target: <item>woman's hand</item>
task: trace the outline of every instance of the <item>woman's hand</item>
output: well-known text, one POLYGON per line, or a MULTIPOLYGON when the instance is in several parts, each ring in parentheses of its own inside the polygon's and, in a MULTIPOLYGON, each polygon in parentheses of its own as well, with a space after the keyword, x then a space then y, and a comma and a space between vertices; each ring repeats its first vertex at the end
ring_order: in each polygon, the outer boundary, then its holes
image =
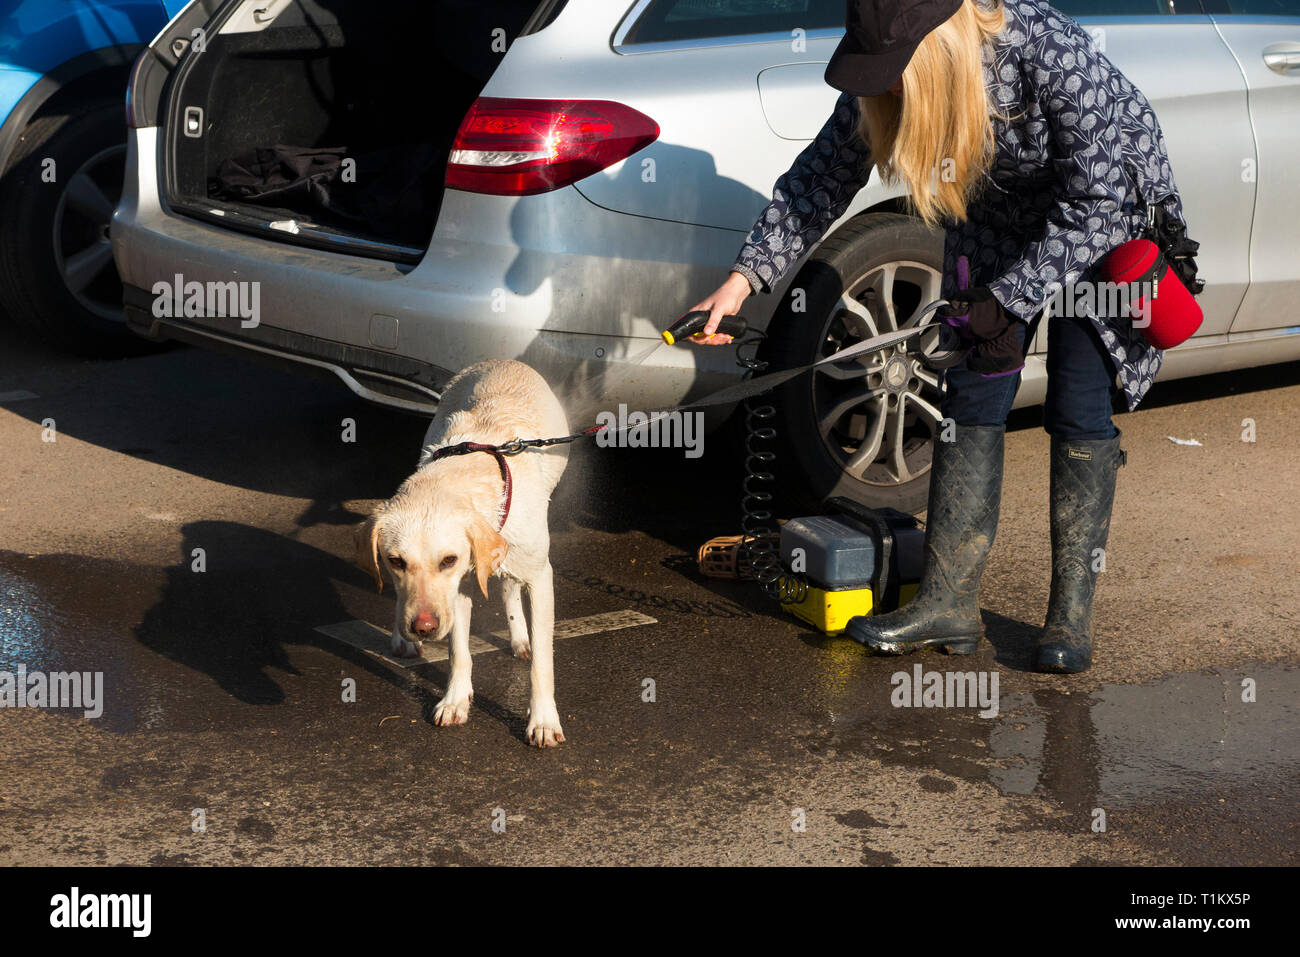
POLYGON ((728 316, 737 314, 743 302, 753 291, 749 281, 743 274, 732 271, 726 280, 714 293, 690 308, 687 312, 706 311, 710 313, 709 320, 703 332, 689 338, 691 342, 702 345, 722 345, 732 342, 732 336, 715 334, 717 327, 723 316, 728 316))

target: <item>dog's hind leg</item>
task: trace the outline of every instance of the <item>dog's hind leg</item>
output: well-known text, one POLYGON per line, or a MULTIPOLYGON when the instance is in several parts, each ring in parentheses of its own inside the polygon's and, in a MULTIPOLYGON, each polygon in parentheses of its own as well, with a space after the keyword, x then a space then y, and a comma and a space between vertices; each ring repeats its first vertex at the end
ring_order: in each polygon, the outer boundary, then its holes
POLYGON ((528 583, 531 618, 532 650, 530 705, 527 738, 530 743, 540 747, 552 747, 565 740, 559 719, 554 693, 553 650, 554 623, 553 571, 548 561, 540 573, 528 583))
POLYGON ((458 594, 455 600, 457 605, 449 641, 450 663, 450 672, 446 694, 437 704, 434 714, 434 723, 438 725, 458 725, 467 722, 469 708, 473 695, 471 680, 472 663, 468 643, 472 601, 467 595, 458 594))
POLYGON ((503 598, 508 621, 512 652, 518 658, 529 659, 531 650, 527 626, 524 616, 522 585, 519 581, 505 576, 502 580, 503 588, 503 598))

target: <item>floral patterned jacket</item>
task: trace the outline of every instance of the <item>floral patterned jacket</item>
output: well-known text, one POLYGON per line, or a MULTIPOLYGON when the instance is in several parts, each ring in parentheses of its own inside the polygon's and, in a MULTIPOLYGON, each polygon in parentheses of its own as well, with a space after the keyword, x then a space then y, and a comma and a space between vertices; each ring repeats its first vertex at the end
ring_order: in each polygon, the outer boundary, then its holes
MULTIPOLYGON (((1098 278, 1095 267, 1110 250, 1143 232, 1149 204, 1160 203, 1175 220, 1185 221, 1161 131, 1152 108, 1141 92, 1096 48, 1090 35, 1071 19, 1040 0, 1003 0, 1007 26, 984 56, 985 82, 1000 117, 995 117, 995 152, 991 169, 964 222, 948 225, 945 239, 942 295, 955 293, 955 262, 963 254, 970 260, 973 285, 987 285, 1009 314, 1027 320, 1040 312, 1054 289, 1098 278)), ((770 290, 844 212, 873 168, 870 150, 858 132, 859 110, 856 98, 845 93, 819 134, 775 184, 772 202, 763 210, 732 269, 747 276, 756 292, 770 290)), ((1138 405, 1160 367, 1162 356, 1126 318, 1099 317, 1082 303, 1113 360, 1130 410, 1138 405)))

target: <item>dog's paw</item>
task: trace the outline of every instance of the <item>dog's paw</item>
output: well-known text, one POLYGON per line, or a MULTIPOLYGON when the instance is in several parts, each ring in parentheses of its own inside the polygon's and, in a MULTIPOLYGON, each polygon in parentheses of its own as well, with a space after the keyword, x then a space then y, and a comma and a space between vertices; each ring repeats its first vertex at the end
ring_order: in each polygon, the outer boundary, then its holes
POLYGON ((434 723, 439 726, 449 726, 465 724, 468 719, 469 708, 473 697, 472 693, 453 698, 451 692, 439 701, 435 708, 434 717, 434 723))
POLYGON ((531 658, 531 646, 528 638, 517 639, 511 638, 511 649, 514 656, 521 659, 527 660, 531 658))
POLYGON ((422 643, 410 641, 394 633, 390 639, 390 652, 394 657, 406 658, 421 657, 422 643))
POLYGON ((553 747, 565 741, 554 700, 530 707, 529 720, 526 733, 529 744, 539 747, 553 747))

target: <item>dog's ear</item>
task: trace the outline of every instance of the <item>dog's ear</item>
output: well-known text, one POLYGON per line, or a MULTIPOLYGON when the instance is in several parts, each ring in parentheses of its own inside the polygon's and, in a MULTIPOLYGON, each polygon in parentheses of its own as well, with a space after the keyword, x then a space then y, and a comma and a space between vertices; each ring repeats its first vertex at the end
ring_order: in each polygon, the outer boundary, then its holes
POLYGON ((477 579, 484 597, 488 597, 488 579, 500 566, 506 556, 507 546, 505 539, 482 518, 476 517, 469 527, 468 532, 477 579))
POLYGON ((379 563, 379 526, 380 512, 376 512, 354 529, 355 561, 361 568, 370 572, 375 579, 378 591, 382 594, 383 578, 379 563))

